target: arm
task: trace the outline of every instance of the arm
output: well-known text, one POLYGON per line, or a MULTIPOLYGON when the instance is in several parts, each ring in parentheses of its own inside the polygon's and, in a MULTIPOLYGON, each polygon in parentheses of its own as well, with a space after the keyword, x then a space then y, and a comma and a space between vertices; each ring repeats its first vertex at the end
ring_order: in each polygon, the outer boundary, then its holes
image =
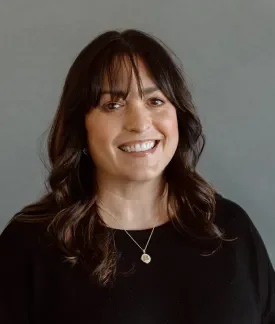
POLYGON ((29 324, 29 311, 30 289, 30 259, 27 236, 24 232, 24 224, 12 222, 5 229, 0 236, 0 314, 1 322, 7 324, 29 324))
POLYGON ((251 223, 251 232, 253 239, 256 255, 258 274, 259 282, 258 280, 260 295, 261 293, 262 318, 262 324, 275 324, 275 273, 265 245, 259 233, 253 223, 251 223))
POLYGON ((270 260, 267 260, 267 268, 265 281, 266 285, 266 294, 264 297, 266 296, 264 307, 263 320, 263 324, 275 324, 275 273, 271 263, 270 260))

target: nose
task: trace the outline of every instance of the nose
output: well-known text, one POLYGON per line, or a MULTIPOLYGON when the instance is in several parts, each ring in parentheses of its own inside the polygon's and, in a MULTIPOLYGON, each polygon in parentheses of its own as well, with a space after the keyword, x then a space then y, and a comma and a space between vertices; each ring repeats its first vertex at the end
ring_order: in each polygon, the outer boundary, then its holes
POLYGON ((125 124, 124 122, 125 128, 126 130, 132 132, 137 132, 141 133, 147 131, 152 125, 152 118, 150 113, 146 107, 141 103, 137 103, 135 104, 129 105, 126 110, 127 110, 125 118, 125 124))

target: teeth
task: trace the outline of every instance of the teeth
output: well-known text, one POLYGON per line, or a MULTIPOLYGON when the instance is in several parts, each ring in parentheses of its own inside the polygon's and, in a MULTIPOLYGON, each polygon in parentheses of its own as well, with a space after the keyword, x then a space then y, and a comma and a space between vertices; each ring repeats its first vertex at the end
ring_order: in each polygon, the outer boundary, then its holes
POLYGON ((123 146, 119 147, 124 151, 129 152, 137 152, 146 151, 152 149, 155 145, 156 141, 150 141, 139 144, 138 144, 130 146, 123 146))

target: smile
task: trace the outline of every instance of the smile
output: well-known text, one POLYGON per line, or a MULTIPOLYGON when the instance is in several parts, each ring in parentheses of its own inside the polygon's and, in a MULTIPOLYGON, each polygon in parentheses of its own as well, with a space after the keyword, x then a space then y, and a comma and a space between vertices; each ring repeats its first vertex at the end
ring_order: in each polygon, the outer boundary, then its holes
POLYGON ((138 143, 137 143, 134 145, 122 145, 118 148, 125 152, 131 153, 132 152, 146 152, 152 150, 157 145, 159 141, 157 140, 154 140, 150 141, 146 141, 138 143))

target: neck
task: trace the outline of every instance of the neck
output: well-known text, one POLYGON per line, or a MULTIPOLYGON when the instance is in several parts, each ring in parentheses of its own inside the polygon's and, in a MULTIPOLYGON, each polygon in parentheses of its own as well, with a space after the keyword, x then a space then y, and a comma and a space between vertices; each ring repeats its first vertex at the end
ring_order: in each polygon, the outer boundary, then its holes
POLYGON ((168 221, 167 208, 167 188, 161 178, 160 178, 153 181, 141 182, 134 181, 134 182, 111 181, 110 179, 98 181, 98 195, 97 202, 99 214, 107 226, 114 228, 124 229, 128 230, 152 228, 168 221))

